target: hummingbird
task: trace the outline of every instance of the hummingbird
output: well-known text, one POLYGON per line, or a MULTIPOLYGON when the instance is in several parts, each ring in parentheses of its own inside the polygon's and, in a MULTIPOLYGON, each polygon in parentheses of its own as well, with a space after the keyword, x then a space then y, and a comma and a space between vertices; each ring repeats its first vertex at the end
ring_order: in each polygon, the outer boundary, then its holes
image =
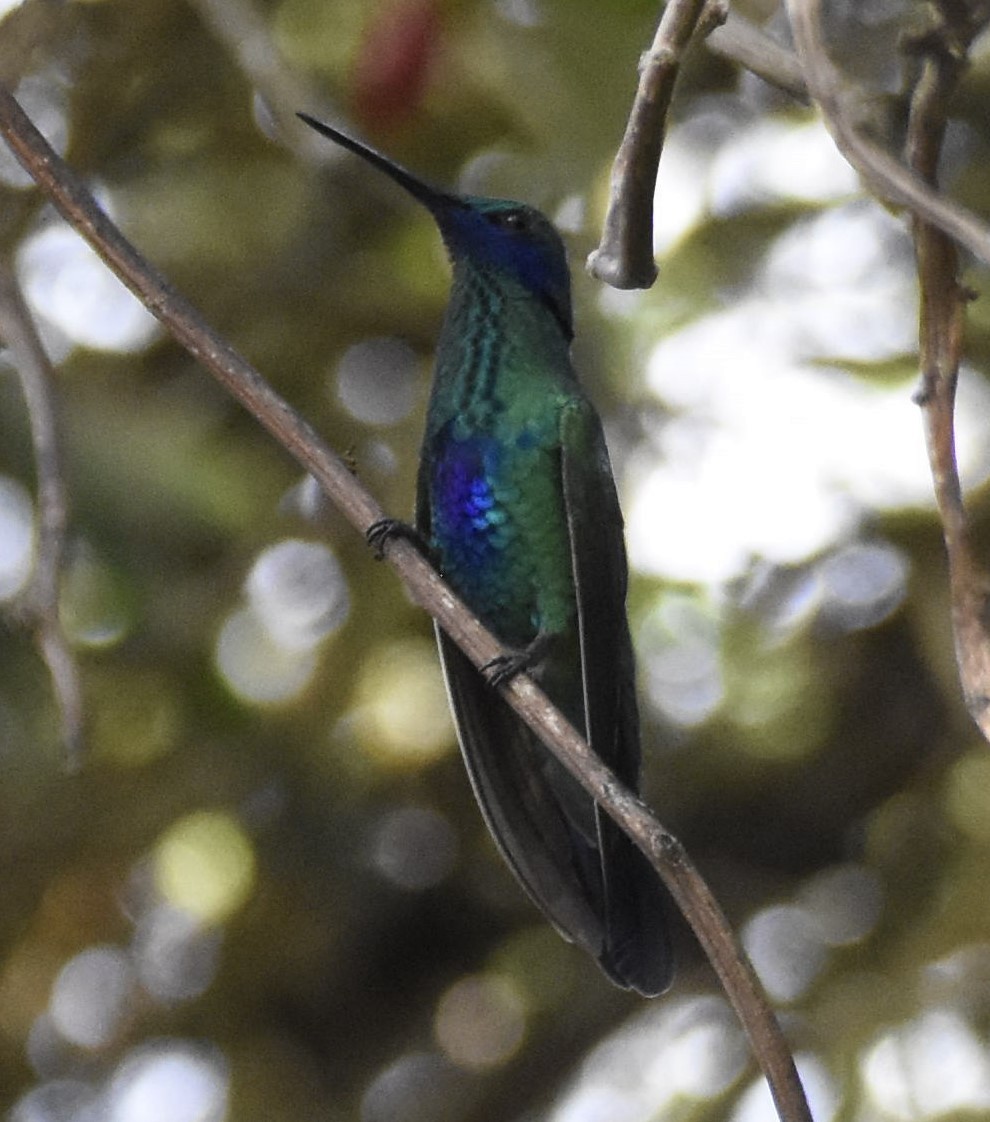
MULTIPOLYGON (((570 356, 573 327, 570 280, 564 243, 552 223, 532 206, 509 200, 456 194, 429 185, 374 149, 301 112, 303 122, 383 172, 432 213, 454 271, 451 293, 439 337, 418 475, 414 534, 425 546, 449 585, 511 653, 479 671, 439 627, 439 651, 460 747, 475 796, 494 842, 528 895, 564 937, 590 953, 613 983, 650 997, 665 991, 673 976, 663 885, 641 852, 510 708, 497 687, 520 670, 528 672, 624 784, 639 790, 640 740, 633 652, 625 606, 627 575, 622 518, 600 418, 577 379, 570 356)), ((371 529, 376 538, 411 529, 390 521, 371 529)))

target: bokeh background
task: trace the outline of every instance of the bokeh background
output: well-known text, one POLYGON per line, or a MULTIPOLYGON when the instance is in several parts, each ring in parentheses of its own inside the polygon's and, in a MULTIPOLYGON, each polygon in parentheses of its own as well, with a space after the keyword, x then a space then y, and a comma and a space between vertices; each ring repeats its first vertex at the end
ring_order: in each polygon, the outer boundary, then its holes
MULTIPOLYGON (((553 215, 568 239, 577 291, 577 366, 604 416, 627 517, 648 797, 709 878, 779 1008, 821 1122, 990 1118, 990 755, 966 717, 955 676, 941 545, 916 405, 916 296, 906 222, 868 198, 811 111, 698 46, 689 56, 661 169, 655 237, 661 279, 649 293, 606 291, 580 268, 600 229, 609 169, 659 6, 638 0, 137 0, 25 1, 0 29, 21 29, 18 95, 132 239, 349 459, 393 514, 409 512, 431 360, 449 278, 431 221, 384 178, 289 124, 296 108, 337 120, 439 184, 523 199, 553 215)), ((0 1099, 9 1122, 387 1122, 655 1122, 773 1117, 742 1036, 684 923, 674 920, 680 972, 669 995, 648 1003, 616 990, 542 921, 493 852, 458 759, 427 620, 287 457, 120 288, 1 155, 0 233, 57 368, 72 526, 62 610, 84 683, 91 755, 81 775, 65 774, 48 675, 15 610, 33 564, 34 462, 18 380, 0 352, 0 1099)), ((898 45, 927 9, 905 0, 827 3, 833 56, 857 85, 872 128, 896 147, 913 63, 898 45)), ((959 405, 959 452, 979 535, 987 537, 990 407, 987 301, 972 303, 959 405)), ((945 183, 979 213, 990 213, 989 55, 979 42, 948 133, 945 183)), ((786 42, 779 6, 763 0, 738 7, 786 42)))

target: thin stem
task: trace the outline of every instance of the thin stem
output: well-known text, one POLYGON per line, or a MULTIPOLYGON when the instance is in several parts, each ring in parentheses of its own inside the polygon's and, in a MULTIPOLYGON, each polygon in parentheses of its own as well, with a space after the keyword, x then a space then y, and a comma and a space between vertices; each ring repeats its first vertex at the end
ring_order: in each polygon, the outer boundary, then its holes
POLYGON ((34 629, 39 650, 48 668, 60 716, 61 736, 69 769, 74 771, 81 765, 83 749, 83 709, 78 667, 61 625, 59 610, 60 583, 64 558, 67 521, 67 500, 62 468, 53 371, 10 264, 0 260, 0 333, 6 342, 21 384, 28 414, 36 467, 38 512, 35 567, 30 585, 17 606, 20 616, 34 629))
MULTIPOLYGON (((954 424, 954 406, 964 343, 965 312, 968 294, 958 281, 959 254, 950 237, 919 215, 914 216, 913 228, 920 292, 920 351, 921 387, 917 396, 923 415, 926 442, 937 508, 941 519, 949 567, 949 581, 957 664, 968 709, 986 739, 990 740, 990 633, 987 626, 990 578, 973 548, 956 459, 954 424)), ((907 162, 925 182, 937 187, 939 161, 947 122, 947 105, 965 65, 967 49, 983 24, 963 4, 943 3, 937 24, 913 46, 922 55, 921 72, 911 99, 906 148, 907 162)))
POLYGON ((990 264, 990 227, 965 208, 948 199, 888 153, 859 132, 845 106, 841 78, 828 57, 821 27, 820 0, 786 0, 796 46, 808 87, 838 148, 876 196, 896 205, 903 206, 941 231, 986 263, 990 264))

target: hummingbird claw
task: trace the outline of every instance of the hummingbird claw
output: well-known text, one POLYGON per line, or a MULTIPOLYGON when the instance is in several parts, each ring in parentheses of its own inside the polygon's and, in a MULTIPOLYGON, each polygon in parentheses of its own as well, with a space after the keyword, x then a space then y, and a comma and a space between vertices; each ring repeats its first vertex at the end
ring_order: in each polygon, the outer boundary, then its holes
POLYGON ((426 557, 432 561, 431 550, 422 536, 414 526, 395 518, 385 517, 374 522, 369 526, 365 534, 366 540, 373 551, 376 560, 384 560, 386 543, 395 538, 402 538, 410 542, 426 557))
POLYGON ((527 647, 493 658, 480 667, 480 671, 490 685, 495 688, 503 686, 520 673, 527 673, 539 666, 545 655, 551 636, 541 632, 527 647))

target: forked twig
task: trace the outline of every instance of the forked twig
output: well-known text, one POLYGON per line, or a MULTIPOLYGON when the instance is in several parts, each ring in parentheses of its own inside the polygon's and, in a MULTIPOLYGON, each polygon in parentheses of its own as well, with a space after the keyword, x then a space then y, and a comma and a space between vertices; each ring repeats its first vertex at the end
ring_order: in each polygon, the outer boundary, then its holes
POLYGON ((944 233, 984 262, 990 264, 990 227, 965 208, 949 199, 859 131, 844 104, 842 82, 826 51, 821 27, 820 0, 785 0, 796 46, 810 94, 821 110, 825 122, 838 148, 876 196, 895 205, 902 206, 944 233))

